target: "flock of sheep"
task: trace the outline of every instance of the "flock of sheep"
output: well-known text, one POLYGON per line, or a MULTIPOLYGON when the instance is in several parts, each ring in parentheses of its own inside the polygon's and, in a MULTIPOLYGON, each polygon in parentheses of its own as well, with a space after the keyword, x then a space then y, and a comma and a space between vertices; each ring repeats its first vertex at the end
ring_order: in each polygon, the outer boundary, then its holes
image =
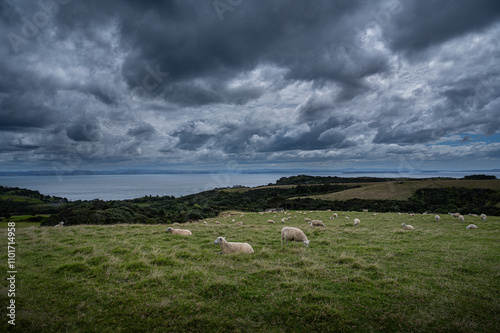
MULTIPOLYGON (((225 237, 219 237, 213 242, 221 247, 221 254, 240 252, 250 254, 255 253, 252 247, 249 243, 228 242, 225 237)), ((304 232, 298 228, 285 226, 281 230, 281 246, 285 240, 285 244, 289 241, 301 242, 306 246, 308 246, 310 242, 304 232)), ((192 235, 191 231, 184 229, 175 229, 170 227, 165 230, 173 235, 177 235, 188 236, 192 235)), ((312 227, 326 227, 322 221, 305 218, 305 221, 312 227)), ((464 216, 458 213, 453 214, 449 213, 453 218, 457 218, 460 222, 464 222, 465 220, 464 216)), ((402 223, 401 225, 404 230, 415 230, 413 226, 402 223)), ((475 224, 471 224, 466 227, 466 229, 476 229, 478 228, 475 224)), ((354 226, 360 226, 360 219, 356 218, 354 220, 354 226)), ((434 220, 438 223, 442 218, 438 215, 435 215, 434 220)), ((485 214, 481 214, 480 217, 482 221, 486 221, 487 217, 485 214)), ((286 217, 281 220, 282 224, 293 217, 286 217)), ((335 213, 329 218, 332 219, 338 218, 338 214, 335 213)), ((236 222, 233 218, 232 222, 236 225, 242 225, 242 222, 236 222)), ((274 220, 270 219, 266 222, 274 224, 274 220)), ((477 217, 478 215, 470 214, 468 215, 477 217)), ((216 221, 215 224, 221 224, 220 222, 216 221)), ((344 219, 350 219, 347 215, 344 219)), ((376 216, 379 214, 375 213, 372 215, 376 216)), ((303 212, 297 212, 297 214, 301 214, 303 212)), ((263 211, 259 214, 263 215, 263 211)), ((410 216, 414 216, 414 214, 410 214, 410 216)), ((207 224, 206 220, 203 224, 207 224)))

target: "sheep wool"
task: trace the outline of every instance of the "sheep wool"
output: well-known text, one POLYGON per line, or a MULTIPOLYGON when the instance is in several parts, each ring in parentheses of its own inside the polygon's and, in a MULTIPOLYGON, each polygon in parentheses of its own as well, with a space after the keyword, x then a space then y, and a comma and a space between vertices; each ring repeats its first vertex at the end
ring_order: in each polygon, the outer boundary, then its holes
POLYGON ((360 220, 357 218, 355 219, 354 220, 354 226, 358 226, 360 224, 360 220))
POLYGON ((285 240, 286 245, 288 240, 289 241, 301 242, 308 247, 309 243, 309 241, 307 237, 303 231, 297 228, 291 227, 283 227, 281 231, 281 245, 283 245, 283 240, 285 240))
POLYGON ((219 244, 221 249, 221 254, 223 254, 241 252, 249 254, 253 254, 255 252, 254 251, 251 245, 247 243, 228 242, 226 241, 226 237, 218 237, 214 242, 214 244, 219 244))
POLYGON ((439 215, 435 215, 435 219, 438 223, 440 220, 440 216, 439 215))
POLYGON ((402 224, 403 229, 408 230, 413 230, 414 228, 414 227, 410 225, 405 225, 407 224, 403 223, 402 224))
POLYGON ((473 224, 471 224, 467 226, 466 229, 477 229, 478 228, 477 225, 473 224))
POLYGON ((166 231, 173 235, 180 235, 187 236, 192 235, 191 231, 184 229, 175 229, 170 227, 166 229, 166 231))
POLYGON ((319 226, 325 227, 324 223, 322 221, 318 220, 313 220, 308 222, 309 225, 314 227, 319 226))

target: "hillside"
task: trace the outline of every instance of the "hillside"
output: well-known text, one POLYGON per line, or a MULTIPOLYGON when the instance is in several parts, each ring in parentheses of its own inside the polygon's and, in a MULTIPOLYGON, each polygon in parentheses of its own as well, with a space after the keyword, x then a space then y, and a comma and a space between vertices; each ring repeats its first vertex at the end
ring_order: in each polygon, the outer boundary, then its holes
POLYGON ((42 194, 38 191, 5 186, 0 186, 0 220, 2 217, 7 218, 13 215, 51 214, 58 213, 64 204, 68 203, 68 200, 65 198, 50 196, 42 194))
POLYGON ((318 199, 331 200, 366 199, 377 200, 407 200, 413 196, 418 189, 435 188, 449 188, 488 189, 496 191, 500 191, 500 180, 468 180, 458 179, 454 180, 446 179, 428 179, 424 180, 400 181, 392 181, 380 183, 359 183, 360 187, 345 190, 345 191, 320 195, 310 196, 309 197, 318 199))
MULTIPOLYGON (((192 230, 193 235, 188 237, 166 234, 165 226, 120 224, 104 226, 73 226, 57 228, 16 228, 16 251, 18 278, 16 297, 16 328, 24 332, 341 332, 497 332, 500 312, 499 289, 500 217, 489 217, 485 223, 480 218, 465 216, 466 224, 446 214, 436 223, 433 215, 417 215, 336 211, 340 217, 330 221, 331 211, 301 211, 259 213, 233 212, 213 218, 173 227, 192 230), (239 254, 219 255, 220 249, 213 240, 224 235, 228 241, 248 242, 256 252, 251 255, 239 254), (310 241, 309 248, 297 243, 280 244, 280 230, 284 225, 302 228, 310 241), (307 225, 305 218, 323 220, 326 228, 314 228, 307 225), (401 222, 413 225, 415 230, 402 230, 401 222), (474 222, 480 229, 468 230, 464 227, 474 222), (362 221, 358 227, 353 226, 354 217, 362 221), (267 223, 268 219, 276 220, 275 224, 267 223), (283 224, 280 219, 291 218, 283 224)), ((7 242, 0 242, 0 260, 7 262, 7 242)), ((1 304, 8 304, 7 292, 0 294, 1 304)), ((0 325, 0 330, 7 332, 9 328, 5 318, 0 325)), ((7 291, 8 280, 4 279, 0 286, 7 291)))

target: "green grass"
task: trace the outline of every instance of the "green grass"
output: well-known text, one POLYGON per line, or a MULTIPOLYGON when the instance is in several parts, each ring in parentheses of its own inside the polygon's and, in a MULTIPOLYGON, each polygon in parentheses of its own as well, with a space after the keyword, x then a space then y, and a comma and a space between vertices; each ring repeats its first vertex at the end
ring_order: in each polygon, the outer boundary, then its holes
MULTIPOLYGON (((225 331, 248 332, 406 331, 411 332, 496 332, 500 323, 500 217, 488 217, 487 223, 465 215, 466 223, 460 223, 447 215, 435 223, 432 215, 406 215, 341 212, 337 220, 329 220, 330 212, 307 212, 287 221, 286 225, 300 227, 311 241, 309 249, 298 243, 280 246, 281 214, 234 213, 230 216, 208 219, 206 223, 173 226, 192 230, 193 236, 185 237, 166 234, 164 225, 133 225, 53 227, 16 230, 17 289, 16 298, 17 313, 16 328, 24 332, 204 332, 225 331), (219 255, 220 248, 212 242, 219 236, 226 236, 228 241, 249 242, 256 252, 252 255, 240 254, 219 255), (327 228, 311 228, 304 221, 305 217, 322 219, 327 228), (414 225, 415 231, 403 231, 399 225, 403 222, 414 225), (355 228, 352 223, 355 217, 361 218, 361 225, 355 228), (466 230, 468 223, 475 223, 480 229, 466 230), (243 226, 235 226, 232 220, 244 222, 243 226), (272 218, 277 224, 266 223, 272 218)), ((7 303, 6 280, 2 279, 0 301, 4 310, 7 303)), ((7 260, 6 242, 1 241, 0 257, 3 263, 7 260)), ((5 313, 1 325, 4 332, 8 327, 5 313)))
POLYGON ((5 194, 0 194, 0 200, 7 201, 20 202, 24 202, 34 204, 43 204, 44 202, 38 199, 27 197, 15 195, 5 194))
POLYGON ((459 187, 474 189, 491 189, 496 191, 500 191, 500 180, 449 180, 432 179, 428 180, 396 181, 376 183, 360 183, 361 187, 350 189, 344 191, 327 194, 311 196, 310 197, 327 200, 347 200, 356 198, 361 199, 397 200, 408 200, 418 189, 427 188, 436 188, 459 187))

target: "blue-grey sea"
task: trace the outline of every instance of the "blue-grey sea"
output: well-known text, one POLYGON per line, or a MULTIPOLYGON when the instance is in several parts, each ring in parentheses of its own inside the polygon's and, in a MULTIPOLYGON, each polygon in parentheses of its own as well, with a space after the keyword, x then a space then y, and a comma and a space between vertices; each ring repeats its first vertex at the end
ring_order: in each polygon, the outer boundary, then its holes
MULTIPOLYGON (((223 173, 215 173, 211 174, 164 174, 142 175, 96 175, 74 176, 0 176, 0 185, 38 190, 42 194, 67 198, 72 201, 79 200, 91 200, 95 199, 108 200, 121 200, 142 197, 148 195, 157 196, 181 196, 221 187, 230 187, 236 185, 240 185, 253 187, 276 182, 279 178, 297 175, 293 173, 256 173, 252 174, 244 173, 239 174, 223 173)), ((370 176, 377 177, 405 177, 418 178, 445 177, 460 178, 472 173, 456 172, 392 173, 306 173, 312 175, 350 177, 370 176)), ((500 178, 500 174, 495 175, 500 178)))

